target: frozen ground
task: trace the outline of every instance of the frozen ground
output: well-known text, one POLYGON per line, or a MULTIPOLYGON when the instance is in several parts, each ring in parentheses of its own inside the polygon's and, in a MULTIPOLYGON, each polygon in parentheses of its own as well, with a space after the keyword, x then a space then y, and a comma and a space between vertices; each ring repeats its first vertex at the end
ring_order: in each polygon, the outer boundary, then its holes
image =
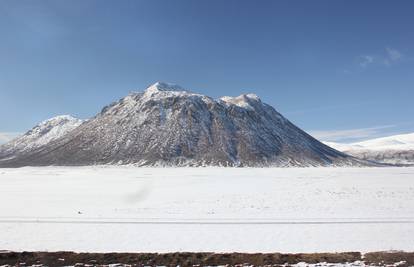
MULTIPOLYGON (((379 265, 365 264, 364 262, 360 261, 355 261, 357 262, 345 263, 326 263, 326 262, 310 264, 308 263, 302 262, 295 264, 289 264, 281 265, 279 266, 286 267, 378 267, 384 267, 384 265, 379 265)), ((106 265, 109 267, 128 267, 132 266, 128 264, 123 264, 115 263, 117 264, 112 264, 106 265)), ((397 267, 401 265, 404 265, 405 262, 401 261, 403 262, 397 262, 393 264, 389 264, 385 266, 387 267, 397 267)), ((39 264, 35 264, 37 265, 26 266, 29 267, 47 267, 47 266, 39 264)), ((254 265, 244 264, 238 266, 242 267, 254 267, 254 265)), ((11 265, 4 265, 0 267, 14 267, 11 265)), ((217 267, 228 267, 228 265, 218 265, 217 267)), ((75 265, 70 265, 68 266, 64 266, 67 267, 79 267, 75 265)), ((156 266, 159 267, 166 267, 164 266, 156 266)), ((214 267, 216 266, 206 266, 209 267, 214 267)))
POLYGON ((168 168, 164 169, 123 167, 43 167, 38 168, 0 169, 0 250, 65 250, 105 252, 109 251, 132 252, 211 251, 218 252, 311 252, 403 250, 414 252, 414 168, 262 168, 168 168))

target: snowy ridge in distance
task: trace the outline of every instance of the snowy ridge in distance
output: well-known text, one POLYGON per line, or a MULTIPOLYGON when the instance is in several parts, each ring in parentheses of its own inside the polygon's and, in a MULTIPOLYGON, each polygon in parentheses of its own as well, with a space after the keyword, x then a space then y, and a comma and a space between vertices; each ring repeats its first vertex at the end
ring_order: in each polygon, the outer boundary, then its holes
POLYGON ((414 133, 407 134, 402 134, 368 140, 360 142, 346 144, 342 143, 328 142, 323 142, 327 145, 345 153, 364 159, 393 164, 414 164, 414 133))

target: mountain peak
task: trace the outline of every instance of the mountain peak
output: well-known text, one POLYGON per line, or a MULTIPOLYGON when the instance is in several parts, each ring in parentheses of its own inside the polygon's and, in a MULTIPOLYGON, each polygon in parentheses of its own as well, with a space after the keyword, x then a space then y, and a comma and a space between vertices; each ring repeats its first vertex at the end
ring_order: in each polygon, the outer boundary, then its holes
POLYGON ((145 94, 150 95, 161 92, 187 92, 189 91, 185 89, 178 85, 169 83, 161 82, 157 82, 145 89, 145 94))

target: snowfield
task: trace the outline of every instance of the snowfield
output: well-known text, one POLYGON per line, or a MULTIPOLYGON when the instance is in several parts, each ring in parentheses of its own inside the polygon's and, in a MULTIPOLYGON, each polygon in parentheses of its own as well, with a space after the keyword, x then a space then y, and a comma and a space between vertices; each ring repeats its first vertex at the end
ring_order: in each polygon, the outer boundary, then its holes
POLYGON ((44 250, 53 251, 62 250, 100 252, 165 252, 182 251, 243 252, 314 252, 399 250, 414 251, 414 168, 161 168, 103 167, 30 167, 15 169, 0 169, 0 250, 44 250))

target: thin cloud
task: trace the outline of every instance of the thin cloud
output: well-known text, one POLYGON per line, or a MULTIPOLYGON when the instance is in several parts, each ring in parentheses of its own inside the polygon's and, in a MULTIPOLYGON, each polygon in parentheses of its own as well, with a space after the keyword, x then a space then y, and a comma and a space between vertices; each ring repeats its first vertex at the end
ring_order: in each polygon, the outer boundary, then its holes
POLYGON ((0 144, 2 144, 10 141, 19 135, 21 133, 13 132, 0 132, 0 144))
POLYGON ((368 138, 372 138, 376 137, 382 133, 382 130, 392 128, 396 125, 384 125, 380 126, 365 128, 352 129, 338 130, 312 130, 308 133, 319 140, 324 141, 329 141, 334 142, 339 141, 343 141, 368 138))
POLYGON ((403 56, 402 53, 395 49, 390 48, 386 48, 387 54, 388 54, 388 58, 392 61, 397 61, 401 59, 402 59, 403 56))
POLYGON ((357 63, 360 68, 365 69, 371 66, 386 66, 388 67, 400 62, 404 59, 404 55, 398 50, 393 48, 387 47, 383 53, 378 55, 366 54, 368 55, 362 55, 357 58, 357 63))
POLYGON ((374 63, 374 57, 369 55, 363 55, 365 56, 360 56, 359 61, 359 65, 364 68, 365 68, 374 63))

